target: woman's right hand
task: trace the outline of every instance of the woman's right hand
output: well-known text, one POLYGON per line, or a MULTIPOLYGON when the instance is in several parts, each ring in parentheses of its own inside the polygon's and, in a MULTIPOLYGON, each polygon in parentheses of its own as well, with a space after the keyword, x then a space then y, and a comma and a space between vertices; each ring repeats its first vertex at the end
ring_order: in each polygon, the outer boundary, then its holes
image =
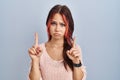
POLYGON ((38 33, 35 33, 35 44, 33 45, 34 46, 28 49, 29 55, 31 59, 31 60, 37 62, 35 61, 39 62, 41 54, 41 50, 42 51, 38 44, 38 33))

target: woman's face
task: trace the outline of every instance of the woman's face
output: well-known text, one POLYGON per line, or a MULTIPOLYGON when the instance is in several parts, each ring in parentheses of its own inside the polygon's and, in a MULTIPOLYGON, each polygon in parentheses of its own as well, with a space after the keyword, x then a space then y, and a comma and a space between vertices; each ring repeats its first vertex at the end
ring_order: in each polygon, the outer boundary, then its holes
POLYGON ((56 13, 51 21, 50 25, 50 29, 48 30, 50 30, 50 34, 53 39, 64 39, 65 32, 66 30, 66 26, 61 15, 58 13, 56 13))

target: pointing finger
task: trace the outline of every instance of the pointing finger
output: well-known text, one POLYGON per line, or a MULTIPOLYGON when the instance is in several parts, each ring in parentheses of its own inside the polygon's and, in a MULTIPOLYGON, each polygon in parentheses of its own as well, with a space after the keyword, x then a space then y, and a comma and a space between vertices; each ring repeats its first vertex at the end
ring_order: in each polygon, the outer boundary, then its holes
POLYGON ((38 46, 38 33, 36 31, 35 36, 35 46, 38 46))
POLYGON ((76 45, 76 37, 74 37, 73 40, 73 45, 72 45, 74 49, 76 45))

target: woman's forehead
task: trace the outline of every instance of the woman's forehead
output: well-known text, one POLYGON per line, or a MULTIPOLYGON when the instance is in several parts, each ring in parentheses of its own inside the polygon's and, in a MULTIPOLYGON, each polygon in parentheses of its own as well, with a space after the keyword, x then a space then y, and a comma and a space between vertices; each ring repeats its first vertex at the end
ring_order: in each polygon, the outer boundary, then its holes
POLYGON ((54 21, 64 22, 62 15, 58 13, 56 13, 52 18, 51 20, 54 21))

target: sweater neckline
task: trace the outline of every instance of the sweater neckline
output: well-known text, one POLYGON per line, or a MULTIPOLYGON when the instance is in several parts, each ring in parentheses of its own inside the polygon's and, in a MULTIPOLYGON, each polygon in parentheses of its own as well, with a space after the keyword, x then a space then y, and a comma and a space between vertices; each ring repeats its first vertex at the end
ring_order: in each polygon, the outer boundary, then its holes
POLYGON ((51 55, 48 54, 45 44, 47 43, 44 43, 43 46, 45 50, 45 52, 48 58, 52 61, 56 63, 60 63, 64 61, 63 59, 61 60, 55 60, 49 56, 51 55))

